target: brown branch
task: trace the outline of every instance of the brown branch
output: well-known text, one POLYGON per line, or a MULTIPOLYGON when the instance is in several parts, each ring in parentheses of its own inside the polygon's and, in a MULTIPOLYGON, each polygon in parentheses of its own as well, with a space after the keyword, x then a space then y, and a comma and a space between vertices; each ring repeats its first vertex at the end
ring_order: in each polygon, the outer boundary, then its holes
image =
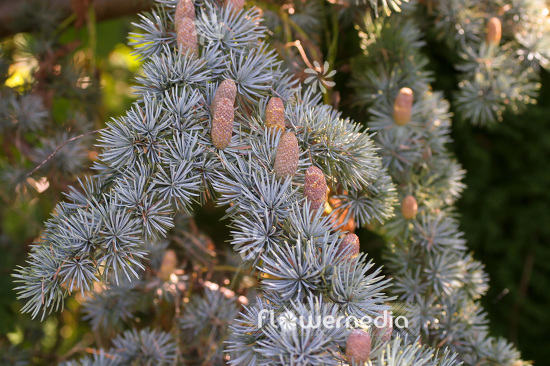
MULTIPOLYGON (((155 1, 153 0, 94 0, 93 3, 97 21, 107 20, 133 14, 150 9, 155 1)), ((29 25, 22 26, 19 17, 23 12, 26 7, 32 6, 33 0, 0 0, 0 38, 20 32, 30 31, 26 29, 29 25)), ((52 5, 56 7, 65 18, 69 16, 73 13, 71 6, 71 0, 48 0, 52 5)))
POLYGON ((71 142, 86 136, 102 131, 102 129, 91 131, 90 131, 80 135, 73 137, 69 139, 59 146, 43 161, 37 166, 33 169, 27 174, 27 177, 29 177, 42 167, 45 164, 52 159, 55 154, 65 146, 71 142))

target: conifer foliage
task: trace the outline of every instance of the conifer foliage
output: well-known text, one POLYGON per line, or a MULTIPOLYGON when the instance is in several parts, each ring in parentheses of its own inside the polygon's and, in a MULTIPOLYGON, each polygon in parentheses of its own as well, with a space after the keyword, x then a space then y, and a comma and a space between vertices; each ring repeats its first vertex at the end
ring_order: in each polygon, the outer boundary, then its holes
MULTIPOLYGON (((299 327, 282 333, 275 323, 259 324, 259 310, 306 315, 374 315, 388 309, 388 297, 382 292, 389 284, 363 253, 352 260, 339 250, 345 238, 324 213, 327 191, 353 190, 359 200, 351 211, 360 222, 382 222, 391 215, 395 193, 370 136, 357 124, 320 102, 320 97, 298 87, 264 43, 265 29, 259 23, 260 15, 256 9, 240 10, 231 3, 224 5, 204 1, 191 12, 194 3, 184 0, 184 4, 164 0, 156 11, 142 17, 143 34, 134 34, 132 42, 144 63, 144 74, 137 89, 140 98, 125 116, 109 122, 99 141, 103 150, 95 167, 97 174, 82 181, 81 187, 70 192, 46 224, 46 230, 33 247, 27 265, 15 272, 20 297, 26 301, 23 311, 42 318, 53 310, 62 310, 66 296, 76 291, 88 297, 85 307, 88 319, 97 330, 117 332, 131 324, 137 314, 147 308, 152 288, 159 313, 163 301, 173 304, 174 312, 166 331, 148 328, 127 331, 112 339, 112 346, 71 364, 173 364, 192 357, 202 363, 244 365, 329 365, 343 362, 349 329, 339 326, 313 331, 299 327), (212 200, 225 208, 232 232, 231 244, 244 260, 236 273, 259 273, 261 295, 243 310, 242 317, 234 323, 239 305, 233 290, 206 280, 197 281, 192 264, 177 270, 173 251, 165 249, 184 238, 181 221, 193 210, 194 204, 212 200), (291 159, 277 164, 277 150, 292 152, 278 159, 291 159), (196 47, 194 41, 198 33, 201 38, 196 47), (223 353, 226 337, 228 354, 223 353)), ((455 357, 446 351, 435 358, 433 349, 415 346, 406 358, 410 363, 452 365, 455 357)), ((375 363, 406 346, 400 337, 383 347, 380 341, 368 354, 375 363)), ((184 258, 196 257, 197 246, 208 252, 205 246, 195 243, 194 253, 188 245, 184 258)))
MULTIPOLYGON (((487 280, 481 264, 468 255, 451 206, 461 193, 463 171, 446 150, 450 126, 449 104, 429 87, 430 77, 419 49, 423 45, 419 28, 410 19, 415 4, 403 5, 403 15, 365 21, 365 65, 377 65, 367 72, 356 68, 357 105, 369 108, 371 133, 322 102, 320 94, 297 83, 268 45, 260 11, 239 1, 160 0, 157 9, 141 16, 140 31, 130 35, 136 56, 144 61, 142 76, 137 77, 139 99, 124 116, 111 120, 98 141, 102 150, 94 172, 68 193, 66 201, 58 204, 39 240, 33 246, 26 266, 15 271, 19 297, 26 301, 23 311, 42 318, 54 311, 62 310, 67 297, 76 292, 85 298, 84 311, 94 331, 108 335, 110 343, 82 358, 66 362, 75 365, 162 364, 299 365, 443 365, 509 365, 522 363, 518 353, 509 343, 489 337, 483 313, 476 301, 485 292, 487 280), (387 327, 338 324, 313 329, 302 324, 296 318, 386 317, 396 298, 420 305, 420 330, 403 335, 387 327), (218 248, 194 225, 193 212, 211 203, 223 208, 230 232, 229 246, 235 255, 217 256, 218 248), (358 225, 375 228, 389 239, 387 256, 394 286, 359 248, 359 238, 345 229, 349 218, 358 225)), ((492 19, 486 37, 487 48, 494 50, 504 30, 492 19)), ((381 1, 385 14, 399 9, 400 1, 381 1)), ((473 122, 491 121, 495 114, 479 115, 473 122)))

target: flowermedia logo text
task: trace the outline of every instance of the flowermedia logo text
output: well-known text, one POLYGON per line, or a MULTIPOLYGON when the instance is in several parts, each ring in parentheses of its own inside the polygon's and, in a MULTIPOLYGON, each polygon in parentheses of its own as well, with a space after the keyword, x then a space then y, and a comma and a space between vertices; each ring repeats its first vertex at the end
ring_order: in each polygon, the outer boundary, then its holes
POLYGON ((287 310, 277 315, 275 311, 263 309, 258 313, 258 326, 261 327, 268 324, 274 327, 278 327, 283 331, 290 331, 299 327, 301 329, 324 329, 343 328, 372 327, 380 329, 405 329, 409 328, 409 319, 402 315, 394 317, 390 311, 384 311, 380 316, 372 317, 367 315, 360 318, 353 316, 345 316, 341 315, 336 317, 332 315, 320 316, 297 316, 292 310, 287 310))

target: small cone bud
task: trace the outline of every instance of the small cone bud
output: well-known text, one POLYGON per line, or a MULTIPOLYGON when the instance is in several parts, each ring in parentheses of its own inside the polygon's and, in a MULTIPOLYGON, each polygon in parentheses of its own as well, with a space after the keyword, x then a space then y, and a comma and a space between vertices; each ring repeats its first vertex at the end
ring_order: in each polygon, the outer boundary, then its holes
POLYGON ((219 86, 215 93, 210 110, 214 111, 217 102, 222 98, 226 98, 230 100, 234 104, 236 96, 236 87, 235 82, 231 79, 225 79, 219 86))
POLYGON ((409 220, 413 219, 416 215, 418 211, 418 205, 416 200, 413 196, 409 195, 404 198, 402 202, 401 209, 402 214, 405 219, 409 220))
POLYGON ((189 19, 195 20, 195 6, 193 0, 180 0, 176 7, 175 17, 174 22, 175 20, 176 29, 178 29, 180 25, 182 19, 187 18, 191 18, 189 19))
POLYGON ((177 41, 178 45, 182 50, 185 54, 189 50, 194 53, 195 56, 198 56, 198 47, 196 30, 195 25, 193 19, 185 17, 180 20, 176 29, 177 33, 177 41))
POLYGON ((338 254, 346 258, 352 259, 357 257, 359 253, 360 247, 359 239, 357 235, 350 233, 344 237, 338 249, 338 254))
POLYGON ((227 6, 232 6, 237 12, 242 10, 245 4, 245 1, 243 0, 224 0, 224 5, 227 6))
POLYGON ((371 348, 371 339, 370 335, 366 332, 360 329, 354 329, 349 335, 347 340, 346 349, 346 357, 349 364, 354 366, 359 365, 363 366, 369 359, 371 348))
POLYGON ((178 260, 176 254, 174 250, 169 249, 165 253, 159 270, 158 275, 162 280, 167 281, 170 277, 170 275, 174 272, 177 267, 178 260))
POLYGON ((274 97, 269 100, 266 110, 266 115, 265 124, 267 128, 277 128, 283 131, 285 130, 285 124, 284 107, 283 103, 281 99, 277 97, 274 97))
POLYGON ((281 138, 277 147, 274 167, 274 171, 277 178, 284 178, 295 174, 298 166, 300 152, 297 138, 293 132, 286 132, 281 138))
POLYGON ((227 98, 221 98, 217 103, 214 110, 214 114, 212 122, 212 128, 211 132, 212 142, 215 147, 219 149, 225 149, 229 145, 232 135, 234 116, 234 110, 233 103, 227 98))
POLYGON ((402 126, 406 124, 410 121, 411 117, 411 113, 414 97, 413 91, 409 88, 401 88, 395 100, 394 105, 393 115, 394 121, 397 125, 402 126))
POLYGON ((393 330, 393 319, 391 315, 386 309, 379 317, 375 318, 374 328, 373 329, 373 334, 379 338, 380 343, 387 343, 391 338, 393 330))
POLYGON ((486 37, 487 43, 492 44, 498 45, 500 42, 502 34, 502 25, 500 19, 496 17, 490 18, 487 24, 487 33, 486 37))
POLYGON ((304 195, 309 202, 312 210, 317 210, 325 205, 327 198, 327 186, 325 177, 323 172, 319 168, 312 166, 307 169, 305 174, 304 189, 304 195))

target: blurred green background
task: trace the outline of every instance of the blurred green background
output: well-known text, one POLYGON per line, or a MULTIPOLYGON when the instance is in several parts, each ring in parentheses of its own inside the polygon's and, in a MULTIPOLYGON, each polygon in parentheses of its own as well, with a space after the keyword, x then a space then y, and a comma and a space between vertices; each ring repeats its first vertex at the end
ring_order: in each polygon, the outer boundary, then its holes
POLYGON ((453 148, 468 173, 465 180, 467 188, 458 204, 459 211, 462 215, 461 223, 470 247, 485 265, 491 279, 489 292, 482 300, 489 313, 493 331, 516 342, 526 360, 536 360, 535 364, 546 364, 550 358, 550 284, 550 84, 550 75, 544 72, 541 92, 538 105, 528 108, 521 116, 507 115, 502 123, 490 130, 477 129, 466 123, 455 124, 453 134, 455 141, 453 148))
MULTIPOLYGON (((490 129, 473 127, 470 123, 456 121, 453 128, 454 144, 450 147, 468 172, 465 181, 467 188, 458 204, 462 227, 470 247, 485 265, 491 279, 489 293, 482 300, 488 312, 494 334, 505 336, 517 343, 525 359, 534 360, 536 364, 545 364, 550 357, 550 347, 541 346, 550 336, 550 245, 550 75, 543 72, 543 81, 538 105, 529 107, 522 115, 507 115, 502 123, 490 129)), ((45 363, 84 348, 92 341, 89 329, 78 311, 79 302, 74 298, 67 303, 67 311, 49 316, 44 322, 32 321, 29 315, 20 315, 21 302, 16 301, 11 274, 16 265, 24 263, 28 247, 40 232, 42 223, 49 215, 60 194, 52 188, 36 196, 45 198, 12 202, 8 192, 1 192, 4 201, 0 216, 0 351, 0 362, 11 362, 7 355, 25 351, 29 360, 45 363)), ((60 39, 65 43, 81 39, 81 44, 74 53, 77 58, 80 51, 97 69, 101 93, 97 121, 106 121, 125 112, 133 100, 131 88, 135 74, 140 72, 140 64, 135 60, 126 44, 127 33, 133 29, 131 23, 136 17, 126 17, 97 23, 94 34, 86 26, 78 30, 68 29, 60 39), (93 54, 89 55, 91 43, 96 45, 93 54)), ((430 39, 426 50, 432 61, 430 66, 436 73, 435 89, 444 90, 449 99, 457 82, 455 72, 441 55, 436 54, 437 45, 430 39)), ((18 62, 10 66, 10 77, 6 82, 11 88, 23 84, 29 77, 32 66, 24 56, 19 57, 13 52, 18 62)), ((17 35, 3 41, 3 46, 16 51, 32 41, 32 36, 17 35)), ((53 109, 61 114, 68 102, 57 98, 53 109)), ((337 83, 336 88, 343 95, 350 92, 344 80, 337 83)), ((377 263, 382 262, 375 251, 374 256, 377 263)), ((374 248, 377 239, 372 237, 374 248)), ((7 143, 2 135, 2 143, 7 143)))

